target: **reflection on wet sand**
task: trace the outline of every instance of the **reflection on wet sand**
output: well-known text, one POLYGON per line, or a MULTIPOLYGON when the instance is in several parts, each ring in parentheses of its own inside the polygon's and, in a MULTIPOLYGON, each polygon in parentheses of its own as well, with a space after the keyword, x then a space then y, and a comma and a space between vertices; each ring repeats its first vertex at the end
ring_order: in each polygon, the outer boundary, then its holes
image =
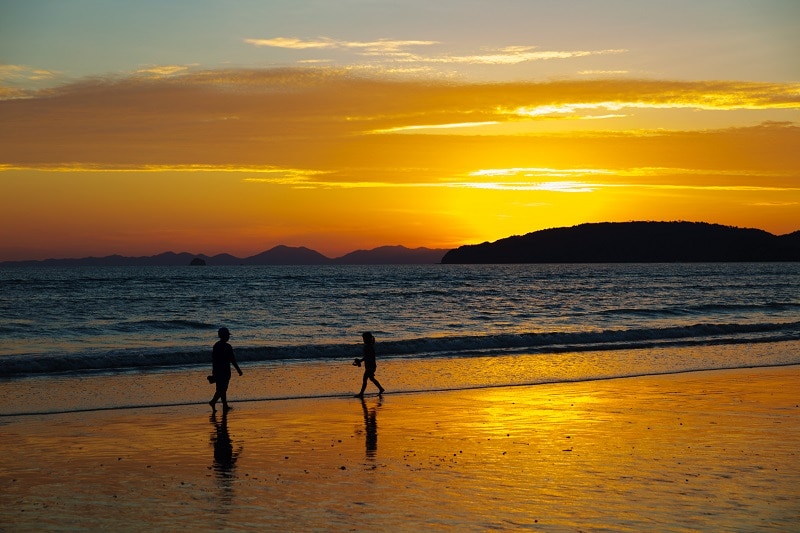
POLYGON ((369 459, 375 459, 378 448, 378 436, 377 413, 381 406, 380 396, 376 403, 368 408, 366 401, 362 397, 361 402, 363 412, 366 435, 365 433, 366 457, 369 459))
POLYGON ((213 449, 213 459, 212 468, 220 494, 219 498, 220 506, 217 512, 228 513, 233 502, 234 491, 233 484, 236 476, 235 472, 236 462, 243 448, 240 444, 235 452, 228 428, 227 413, 223 413, 220 420, 215 411, 209 418, 215 430, 211 433, 210 439, 213 449))
POLYGON ((796 460, 800 442, 800 408, 796 392, 800 366, 674 374, 599 381, 386 396, 382 401, 370 395, 363 403, 344 396, 244 403, 226 417, 208 418, 203 405, 0 418, 0 519, 16 532, 69 528, 92 531, 350 531, 512 530, 571 531, 603 529, 610 531, 795 531, 800 513, 800 469, 796 460))

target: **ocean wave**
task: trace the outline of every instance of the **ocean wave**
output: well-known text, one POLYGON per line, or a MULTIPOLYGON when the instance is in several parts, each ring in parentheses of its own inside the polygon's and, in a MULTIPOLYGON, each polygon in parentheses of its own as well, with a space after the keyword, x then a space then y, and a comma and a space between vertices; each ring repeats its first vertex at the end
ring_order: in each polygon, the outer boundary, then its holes
MULTIPOLYGON (((553 353, 635 349, 651 347, 775 342, 800 340, 800 322, 733 324, 699 324, 677 327, 603 330, 578 332, 559 332, 433 337, 379 342, 379 357, 459 357, 505 355, 516 353, 553 353)), ((210 348, 197 349, 150 351, 131 350, 77 355, 6 356, 0 359, 0 377, 16 377, 34 374, 48 374, 87 371, 120 371, 136 369, 206 365, 210 358, 210 348)), ((234 347, 240 362, 291 361, 349 358, 360 355, 360 346, 355 343, 287 346, 234 347)), ((187 322, 180 327, 208 327, 204 324, 187 322)))
POLYGON ((197 321, 179 319, 167 320, 144 319, 135 321, 118 323, 111 328, 115 330, 125 332, 148 331, 195 330, 212 330, 216 327, 213 324, 197 321))
POLYGON ((763 304, 707 304, 691 305, 683 307, 645 308, 621 308, 604 310, 597 313, 601 315, 614 316, 656 317, 665 317, 715 314, 720 315, 741 312, 791 312, 800 310, 800 304, 792 302, 768 302, 763 304))

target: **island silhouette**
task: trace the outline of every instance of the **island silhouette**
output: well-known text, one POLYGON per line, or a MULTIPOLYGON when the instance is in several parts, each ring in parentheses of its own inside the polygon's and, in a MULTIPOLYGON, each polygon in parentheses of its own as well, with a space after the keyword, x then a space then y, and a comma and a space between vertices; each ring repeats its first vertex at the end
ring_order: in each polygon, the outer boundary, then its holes
POLYGON ((441 262, 447 264, 558 263, 695 262, 747 262, 800 261, 800 231, 781 236, 776 236, 763 230, 735 227, 699 222, 626 222, 622 223, 590 223, 569 227, 542 230, 519 236, 513 236, 489 243, 462 246, 446 253, 441 262))

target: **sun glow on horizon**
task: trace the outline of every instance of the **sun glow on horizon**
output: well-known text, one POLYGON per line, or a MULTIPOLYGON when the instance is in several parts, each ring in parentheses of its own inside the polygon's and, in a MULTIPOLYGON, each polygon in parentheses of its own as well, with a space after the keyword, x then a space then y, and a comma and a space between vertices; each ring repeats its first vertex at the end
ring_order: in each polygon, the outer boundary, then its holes
POLYGON ((91 254, 159 253, 170 248, 254 254, 276 244, 308 246, 329 255, 388 244, 441 248, 493 240, 546 228, 592 222, 640 220, 690 220, 759 228, 778 234, 800 230, 800 73, 795 62, 797 5, 774 1, 729 0, 724 11, 694 3, 643 3, 633 10, 623 3, 517 2, 500 9, 443 2, 329 4, 308 2, 202 5, 188 20, 180 7, 145 0, 83 11, 67 3, 48 4, 51 17, 40 17, 37 2, 18 3, 3 20, 0 48, 8 51, 0 70, 0 260, 91 254), (144 24, 143 12, 158 16, 163 25, 144 24))

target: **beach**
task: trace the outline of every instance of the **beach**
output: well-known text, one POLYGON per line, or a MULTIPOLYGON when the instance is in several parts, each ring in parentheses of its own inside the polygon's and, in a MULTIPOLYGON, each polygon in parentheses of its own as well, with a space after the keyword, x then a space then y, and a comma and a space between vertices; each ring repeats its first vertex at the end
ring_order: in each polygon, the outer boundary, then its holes
POLYGON ((800 399, 796 393, 800 366, 790 366, 693 372, 575 382, 370 395, 362 400, 344 396, 235 402, 231 413, 212 415, 207 403, 38 415, 0 417, 0 505, 3 530, 196 530, 387 531, 391 530, 692 531, 792 531, 800 521, 800 399))

